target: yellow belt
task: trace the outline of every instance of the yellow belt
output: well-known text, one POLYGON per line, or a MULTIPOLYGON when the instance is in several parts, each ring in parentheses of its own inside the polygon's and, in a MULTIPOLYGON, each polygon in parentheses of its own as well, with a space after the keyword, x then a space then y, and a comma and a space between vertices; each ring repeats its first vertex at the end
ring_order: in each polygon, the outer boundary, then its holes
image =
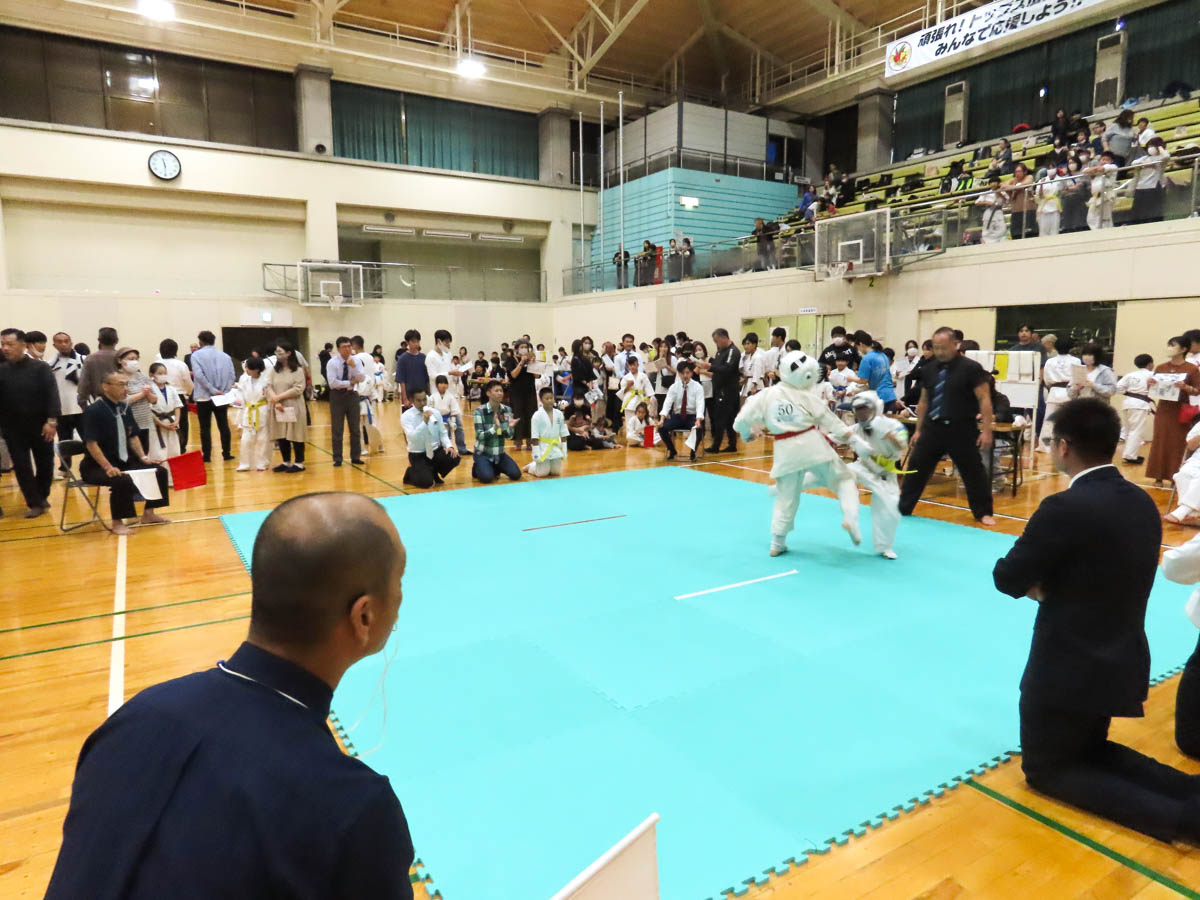
POLYGON ((621 408, 621 412, 625 412, 628 407, 636 400, 639 402, 648 402, 649 399, 647 395, 639 391, 632 391, 627 397, 621 408))
POLYGON ((561 442, 559 437, 552 437, 554 438, 543 439, 539 438, 539 445, 544 448, 538 462, 542 462, 545 461, 550 451, 553 447, 558 446, 561 442))
POLYGON ((883 456, 876 456, 872 458, 876 464, 886 471, 898 475, 914 474, 916 470, 900 470, 894 460, 883 456))
POLYGON ((260 422, 259 409, 266 405, 267 400, 264 399, 251 404, 247 404, 244 408, 248 414, 248 422, 250 427, 256 430, 260 427, 260 422))

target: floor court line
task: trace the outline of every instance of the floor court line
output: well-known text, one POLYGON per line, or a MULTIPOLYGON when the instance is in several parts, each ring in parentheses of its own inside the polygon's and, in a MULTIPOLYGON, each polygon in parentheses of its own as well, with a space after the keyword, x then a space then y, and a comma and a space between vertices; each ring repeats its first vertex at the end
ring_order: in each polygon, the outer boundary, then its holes
POLYGON ((798 570, 794 569, 789 571, 731 584, 698 591, 676 596, 672 599, 681 600, 723 591, 762 582, 773 580, 798 574, 798 570))
POLYGON ((0 657, 0 662, 61 651, 99 645, 116 641, 125 641, 137 638, 173 632, 249 619, 250 614, 236 616, 185 625, 171 627, 144 632, 124 635, 119 638, 107 638, 13 654, 0 657))
POLYGON ((123 534, 118 536, 117 554, 115 567, 113 617, 112 622, 112 642, 110 660, 108 710, 110 716, 122 705, 124 697, 125 655, 125 619, 128 541, 128 537, 123 534))
MULTIPOLYGON (((370 472, 365 468, 365 464, 355 465, 351 462, 350 467, 387 486, 403 495, 408 495, 407 491, 370 472)), ((332 452, 310 441, 306 441, 305 443, 328 456, 332 457, 332 452)))
POLYGON ((1013 799, 973 779, 968 779, 964 783, 994 800, 1083 845, 1123 865, 1185 897, 1200 900, 1200 893, 1141 863, 1013 799))
POLYGON ((620 514, 609 516, 556 524, 552 525, 540 526, 522 529, 522 532, 528 532, 553 528, 563 527, 571 525, 610 520, 626 517, 626 514, 620 514))
MULTIPOLYGON (((172 602, 123 610, 122 615, 126 615, 199 603, 250 595, 250 590, 232 593, 172 602)), ((111 611, 46 622, 17 626, 0 630, 0 634, 4 634, 60 625, 71 624, 89 620, 110 617, 119 614, 115 611, 111 611)))

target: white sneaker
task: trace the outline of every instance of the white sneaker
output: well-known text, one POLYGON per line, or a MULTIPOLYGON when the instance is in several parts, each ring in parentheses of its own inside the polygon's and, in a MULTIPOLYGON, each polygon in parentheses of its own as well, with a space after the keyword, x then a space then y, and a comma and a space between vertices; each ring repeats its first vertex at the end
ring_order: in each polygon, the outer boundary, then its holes
POLYGON ((896 560, 898 557, 894 550, 889 549, 884 551, 880 554, 883 558, 891 560, 896 560))
POLYGON ((247 471, 251 468, 247 465, 240 465, 234 470, 238 472, 247 471))
POLYGON ((259 466, 258 468, 257 466, 257 471, 266 471, 268 467, 266 466, 259 466))
POLYGON ((862 539, 858 523, 853 521, 844 521, 841 526, 846 530, 855 546, 860 545, 862 539))

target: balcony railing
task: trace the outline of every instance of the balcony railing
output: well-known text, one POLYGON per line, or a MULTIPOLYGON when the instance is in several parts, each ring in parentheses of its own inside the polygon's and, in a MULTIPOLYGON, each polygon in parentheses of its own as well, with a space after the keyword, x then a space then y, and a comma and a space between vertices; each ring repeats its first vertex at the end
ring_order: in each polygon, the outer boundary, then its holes
MULTIPOLYGON (((426 265, 422 264, 344 261, 331 264, 353 269, 354 276, 343 278, 345 301, 357 303, 387 300, 457 300, 531 302, 543 302, 546 298, 546 273, 541 270, 426 265)), ((263 263, 263 289, 268 292, 300 301, 305 281, 300 275, 300 265, 284 263, 263 263)))
MULTIPOLYGON (((677 168, 765 180, 771 180, 790 183, 801 173, 789 166, 774 165, 767 162, 728 154, 685 148, 673 148, 625 162, 625 182, 671 168, 677 168)), ((614 165, 604 174, 604 188, 614 188, 620 185, 620 168, 614 165)), ((588 153, 585 157, 585 179, 589 160, 588 153)), ((577 172, 574 183, 578 183, 577 172)))

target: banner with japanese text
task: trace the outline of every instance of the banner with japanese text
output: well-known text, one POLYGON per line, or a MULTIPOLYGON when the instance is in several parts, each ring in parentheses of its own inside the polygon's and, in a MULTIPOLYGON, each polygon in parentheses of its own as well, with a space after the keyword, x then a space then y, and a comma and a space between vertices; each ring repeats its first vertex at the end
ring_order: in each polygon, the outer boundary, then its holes
POLYGON ((964 13, 890 43, 885 58, 885 77, 896 76, 979 45, 1007 37, 1030 28, 1057 20, 1096 4, 1102 0, 996 0, 988 4, 964 13))

